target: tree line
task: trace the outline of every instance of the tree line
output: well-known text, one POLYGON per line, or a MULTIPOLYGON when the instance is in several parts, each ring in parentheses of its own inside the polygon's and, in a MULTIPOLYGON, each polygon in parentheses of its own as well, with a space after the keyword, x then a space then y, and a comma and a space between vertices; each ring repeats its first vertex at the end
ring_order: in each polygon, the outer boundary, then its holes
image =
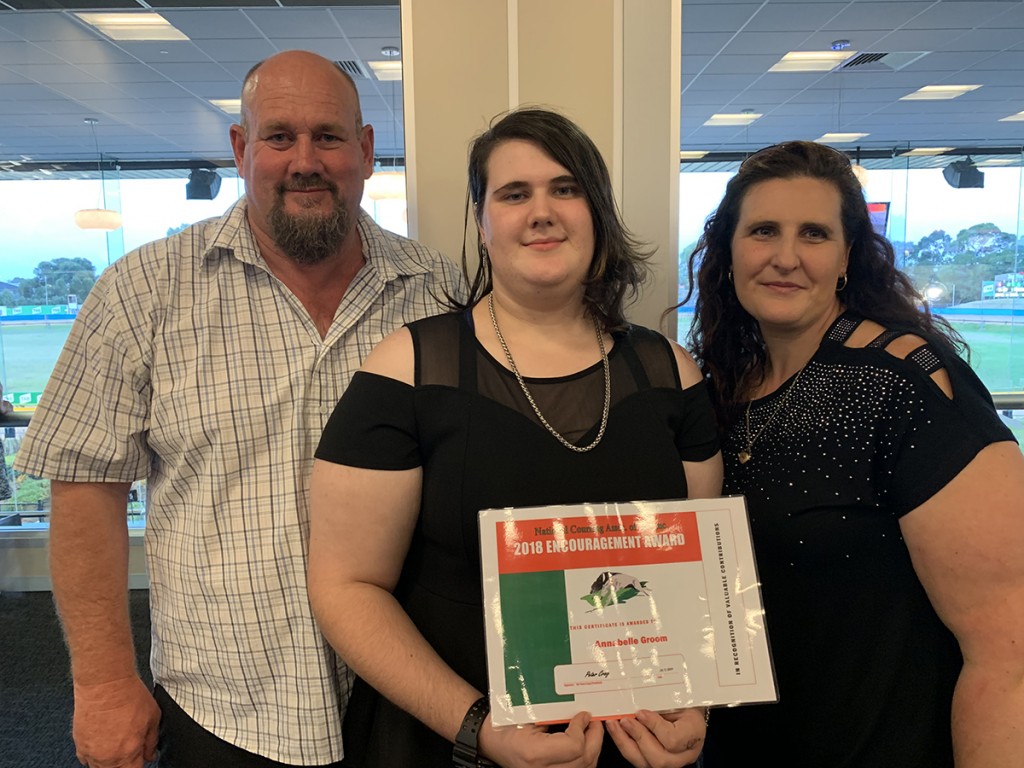
POLYGON ((41 262, 33 269, 33 277, 9 282, 14 284, 13 288, 8 287, 0 292, 0 305, 11 307, 25 305, 66 304, 69 296, 77 297, 78 304, 82 302, 93 286, 97 278, 96 267, 89 259, 79 257, 75 258, 59 258, 41 262))
POLYGON ((960 231, 955 237, 942 230, 936 230, 914 243, 892 241, 901 268, 914 280, 915 285, 922 289, 931 284, 940 283, 951 291, 945 300, 962 303, 981 299, 982 282, 992 281, 996 275, 1024 271, 1024 237, 1018 238, 1015 234, 1002 231, 993 223, 981 223, 960 231))
MULTIPOLYGON (((1024 236, 1018 238, 1015 234, 1001 231, 999 227, 991 223, 981 223, 962 230, 954 236, 938 229, 916 241, 892 241, 898 267, 910 276, 918 290, 923 292, 928 286, 939 283, 945 286, 948 292, 943 298, 932 304, 962 303, 981 299, 982 283, 992 281, 996 275, 1024 272, 1024 236)), ((689 257, 697 245, 695 241, 684 248, 679 255, 680 287, 685 290, 689 257)))

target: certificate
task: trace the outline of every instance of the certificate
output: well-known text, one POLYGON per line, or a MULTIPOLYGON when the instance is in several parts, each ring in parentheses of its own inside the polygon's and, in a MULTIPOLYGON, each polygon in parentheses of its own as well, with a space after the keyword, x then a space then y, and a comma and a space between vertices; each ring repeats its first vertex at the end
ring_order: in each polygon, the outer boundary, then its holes
POLYGON ((641 708, 662 711, 688 707, 777 701, 777 695, 744 498, 736 496, 723 498, 481 510, 479 517, 491 714, 494 725, 565 722, 584 709, 600 719, 632 714, 641 708))

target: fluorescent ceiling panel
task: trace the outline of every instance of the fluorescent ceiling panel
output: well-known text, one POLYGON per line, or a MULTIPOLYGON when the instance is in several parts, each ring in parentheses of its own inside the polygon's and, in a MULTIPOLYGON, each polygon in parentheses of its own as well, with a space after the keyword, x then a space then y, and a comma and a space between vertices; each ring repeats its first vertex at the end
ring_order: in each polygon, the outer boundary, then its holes
POLYGON ((700 159, 707 155, 709 151, 693 150, 684 150, 679 153, 680 160, 695 160, 700 159))
POLYGON ((716 113, 703 123, 704 126, 747 126, 763 116, 763 113, 716 113))
POLYGON ((160 15, 156 13, 75 13, 78 18, 97 29, 112 40, 133 41, 158 41, 188 40, 189 38, 160 15))
POLYGON ((1024 121, 1024 111, 999 119, 1000 122, 1015 121, 1024 121))
POLYGON ((804 72, 829 71, 848 59, 858 54, 854 51, 833 51, 792 51, 787 53, 774 65, 767 71, 774 72, 804 72))
POLYGON ((869 135, 869 133, 826 133, 814 141, 828 144, 837 143, 847 143, 856 141, 869 135))
POLYGON ((381 81, 396 81, 402 79, 402 65, 401 61, 369 61, 367 62, 373 71, 377 79, 381 81))
POLYGON ((934 155, 938 155, 943 154, 954 149, 953 147, 920 147, 901 153, 900 156, 907 157, 912 157, 934 155))
POLYGON ((226 113, 234 115, 240 114, 241 108, 241 100, 237 98, 232 99, 211 99, 209 102, 226 113))
POLYGON ((934 85, 930 86, 925 86, 914 92, 904 96, 899 100, 948 100, 956 98, 966 93, 980 88, 981 85, 934 85))

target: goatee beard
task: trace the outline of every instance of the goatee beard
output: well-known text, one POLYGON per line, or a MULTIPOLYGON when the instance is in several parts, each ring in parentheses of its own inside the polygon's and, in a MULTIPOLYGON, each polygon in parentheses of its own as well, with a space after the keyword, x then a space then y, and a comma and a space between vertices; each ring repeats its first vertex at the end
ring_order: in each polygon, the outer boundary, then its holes
POLYGON ((310 176, 294 177, 288 182, 278 186, 276 200, 270 212, 268 222, 273 239, 282 252, 298 264, 316 264, 337 253, 351 229, 351 219, 338 194, 337 185, 324 181, 317 173, 310 176), (330 212, 323 214, 315 210, 297 215, 286 212, 284 208, 284 193, 289 190, 302 190, 312 188, 326 188, 332 196, 333 206, 330 212))

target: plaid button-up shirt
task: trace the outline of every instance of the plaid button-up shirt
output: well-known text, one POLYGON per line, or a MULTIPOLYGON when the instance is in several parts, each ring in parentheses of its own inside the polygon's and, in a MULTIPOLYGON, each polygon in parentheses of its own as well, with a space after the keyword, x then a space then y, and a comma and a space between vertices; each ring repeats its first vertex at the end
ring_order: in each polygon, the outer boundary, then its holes
POLYGON ((407 322, 442 311, 437 301, 464 288, 453 263, 434 251, 380 229, 364 212, 357 223, 366 262, 351 284, 324 339, 300 302, 268 269, 248 228, 244 198, 223 215, 132 252, 105 270, 84 303, 18 453, 17 468, 31 475, 72 482, 125 482, 148 478, 145 540, 153 627, 152 666, 155 679, 197 723, 232 744, 278 761, 297 764, 324 764, 342 758, 341 720, 349 694, 350 674, 316 629, 307 597, 308 476, 322 429, 359 363, 380 339, 407 322))

